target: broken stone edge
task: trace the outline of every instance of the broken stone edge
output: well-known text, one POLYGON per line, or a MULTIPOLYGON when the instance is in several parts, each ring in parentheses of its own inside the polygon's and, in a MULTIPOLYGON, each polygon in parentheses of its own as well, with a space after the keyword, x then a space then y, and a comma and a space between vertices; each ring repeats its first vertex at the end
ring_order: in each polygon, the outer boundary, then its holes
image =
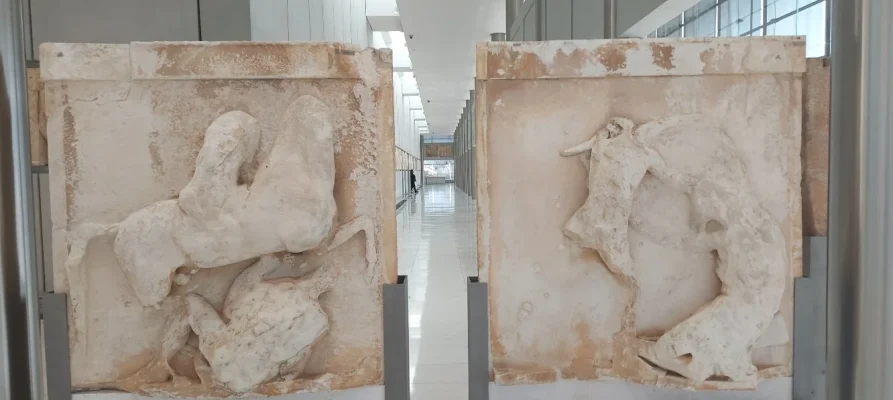
POLYGON ((484 42, 477 45, 476 75, 479 80, 520 79, 541 79, 664 76, 801 73, 806 72, 805 49, 805 39, 802 35, 752 38, 695 38, 683 39, 675 38, 559 41, 531 42, 484 42))
POLYGON ((380 77, 376 65, 382 61, 390 66, 392 57, 390 49, 370 49, 341 43, 255 42, 134 42, 124 44, 44 43, 40 45, 42 81, 76 80, 128 81, 133 80, 284 79, 359 79, 378 84, 380 77))

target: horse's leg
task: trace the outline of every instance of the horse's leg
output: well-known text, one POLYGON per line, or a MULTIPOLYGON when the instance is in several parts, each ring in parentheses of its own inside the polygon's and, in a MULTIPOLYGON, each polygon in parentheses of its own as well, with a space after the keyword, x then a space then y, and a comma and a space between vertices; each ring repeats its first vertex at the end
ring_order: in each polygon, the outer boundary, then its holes
POLYGON ((325 245, 320 247, 325 249, 324 252, 330 251, 346 242, 360 232, 364 232, 365 236, 366 257, 366 279, 367 283, 371 283, 374 279, 377 272, 377 268, 378 257, 376 247, 375 226, 371 218, 366 215, 362 215, 338 227, 332 239, 325 245))

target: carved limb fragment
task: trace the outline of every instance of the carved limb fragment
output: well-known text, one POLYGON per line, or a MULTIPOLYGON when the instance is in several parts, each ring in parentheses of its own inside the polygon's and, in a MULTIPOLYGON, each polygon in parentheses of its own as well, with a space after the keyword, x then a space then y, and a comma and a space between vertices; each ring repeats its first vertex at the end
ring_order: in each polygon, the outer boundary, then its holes
MULTIPOLYGON (((312 345, 328 330, 328 321, 318 302, 319 296, 333 286, 338 276, 338 271, 327 265, 322 266, 308 276, 296 279, 286 278, 266 281, 265 277, 272 272, 295 261, 294 254, 263 256, 239 275, 227 296, 223 309, 226 320, 201 296, 189 293, 175 304, 185 304, 185 310, 175 309, 169 312, 170 319, 160 357, 146 371, 158 371, 185 343, 191 328, 198 336, 201 355, 194 360, 196 372, 203 381, 223 385, 238 393, 244 393, 280 375, 300 376, 311 352, 312 345)), ((151 374, 142 373, 143 378, 153 378, 158 381, 160 373, 151 374)), ((172 376, 175 372, 167 367, 167 372, 172 376)))
MULTIPOLYGON (((672 328, 655 343, 639 345, 639 356, 699 383, 713 376, 724 376, 736 381, 753 381, 758 370, 751 361, 751 351, 766 333, 779 308, 785 287, 787 263, 783 236, 773 220, 749 191, 745 171, 727 135, 712 122, 699 115, 671 117, 643 125, 635 129, 623 119, 614 119, 592 139, 561 153, 566 156, 590 153, 588 185, 589 194, 584 204, 565 225, 565 234, 581 246, 596 250, 612 273, 629 278, 637 291, 633 262, 629 253, 627 233, 633 195, 647 171, 662 182, 692 196, 695 210, 695 225, 699 242, 720 253, 717 274, 723 285, 723 293, 691 317, 672 328), (701 149, 709 151, 703 164, 669 165, 659 152, 670 146, 686 143, 667 137, 678 133, 705 142, 701 149)), ((630 311, 634 298, 624 312, 622 332, 634 332, 630 311)))
MULTIPOLYGON (((738 382, 755 382, 757 370, 751 360, 751 352, 766 334, 779 309, 786 283, 787 260, 784 237, 773 219, 749 190, 744 168, 724 132, 694 116, 683 119, 677 117, 672 121, 685 120, 696 123, 688 129, 677 129, 681 134, 699 130, 713 134, 717 144, 704 168, 683 172, 665 164, 663 159, 656 157, 652 173, 657 179, 690 195, 694 206, 694 227, 698 232, 699 241, 718 252, 717 275, 722 283, 722 294, 689 318, 673 327, 656 342, 642 345, 639 349, 640 356, 666 369, 680 374, 696 382, 702 382, 714 376, 726 377, 738 382)), ((669 125, 664 120, 647 130, 653 140, 669 125)))
POLYGON ((325 245, 325 251, 330 251, 346 242, 358 233, 363 232, 365 236, 366 267, 365 272, 366 282, 371 284, 374 280, 378 270, 377 266, 378 258, 376 247, 375 228, 373 220, 367 215, 362 215, 338 227, 336 232, 326 247, 325 245))

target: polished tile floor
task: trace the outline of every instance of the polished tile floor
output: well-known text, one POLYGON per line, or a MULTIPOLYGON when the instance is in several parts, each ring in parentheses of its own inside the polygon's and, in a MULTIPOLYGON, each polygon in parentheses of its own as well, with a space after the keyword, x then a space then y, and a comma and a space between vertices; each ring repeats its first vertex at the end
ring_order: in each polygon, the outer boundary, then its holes
POLYGON ((399 274, 408 276, 411 399, 416 400, 467 399, 468 374, 467 369, 467 327, 466 286, 467 276, 476 276, 475 212, 474 203, 468 196, 451 184, 426 186, 397 211, 399 274))

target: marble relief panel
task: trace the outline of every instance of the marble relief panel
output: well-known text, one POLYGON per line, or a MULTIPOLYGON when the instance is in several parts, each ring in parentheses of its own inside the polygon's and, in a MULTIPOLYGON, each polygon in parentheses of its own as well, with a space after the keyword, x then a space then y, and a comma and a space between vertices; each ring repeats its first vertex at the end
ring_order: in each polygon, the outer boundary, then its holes
POLYGON ((186 43, 42 44, 40 73, 45 87, 56 291, 69 294, 72 377, 74 390, 115 389, 155 396, 198 397, 266 396, 308 391, 327 391, 382 384, 382 331, 381 284, 396 281, 396 257, 391 64, 389 52, 338 44, 186 43))
MULTIPOLYGON (((801 149, 804 72, 806 68, 803 38, 770 38, 621 40, 480 44, 477 55, 479 273, 489 283, 492 375, 497 388, 501 385, 534 384, 568 380, 625 380, 634 383, 701 390, 754 389, 762 382, 791 376, 793 279, 801 274, 801 149)), ((778 392, 768 398, 789 398, 790 394, 778 392)))

